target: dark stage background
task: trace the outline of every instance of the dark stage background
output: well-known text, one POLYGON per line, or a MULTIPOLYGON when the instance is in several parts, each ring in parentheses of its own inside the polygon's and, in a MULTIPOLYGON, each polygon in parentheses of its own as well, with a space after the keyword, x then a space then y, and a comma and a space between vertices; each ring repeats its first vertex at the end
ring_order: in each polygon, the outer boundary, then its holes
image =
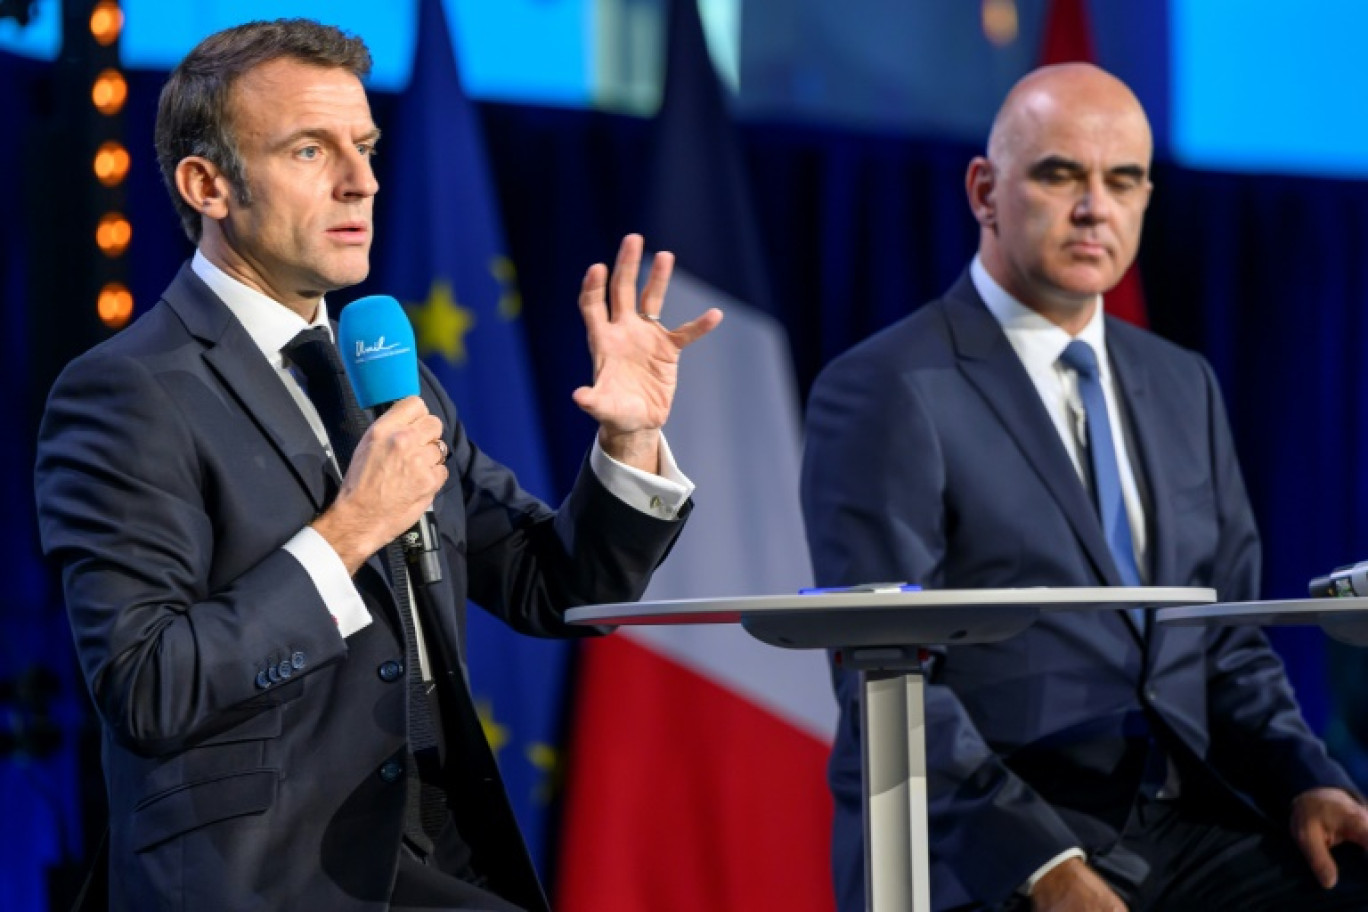
MULTIPOLYGON (((1140 265, 1153 329, 1211 359, 1226 394, 1251 494, 1264 536, 1266 597, 1300 597, 1309 577, 1368 556, 1368 436, 1363 351, 1368 292, 1368 182, 1197 172, 1159 161, 1140 265)), ((99 802, 98 758, 57 586, 39 562, 32 499, 33 438, 45 391, 66 357, 90 341, 79 332, 53 334, 92 304, 46 297, 35 249, 41 226, 62 221, 61 188, 88 176, 55 173, 38 140, 56 101, 50 66, 0 54, 0 169, 9 193, 0 227, 0 386, 8 402, 10 428, 0 437, 0 800, 7 826, 0 826, 1 907, 27 909, 48 868, 58 872, 57 892, 70 885, 71 870, 52 867, 81 855, 92 834, 82 823, 85 801, 99 802)), ((740 126, 777 314, 790 333, 797 375, 803 391, 828 359, 950 285, 971 257, 977 234, 963 197, 963 171, 975 148, 901 136, 755 122, 740 126)), ((649 124, 641 118, 487 103, 481 109, 511 252, 518 268, 554 484, 564 492, 594 432, 569 395, 591 372, 574 298, 587 263, 612 259, 618 237, 641 223, 649 124)), ((189 251, 157 176, 151 146, 153 110, 163 73, 132 73, 125 135, 134 159, 126 209, 134 227, 128 277, 140 311, 151 305, 189 251)), ((1368 730, 1353 707, 1368 707, 1364 657, 1309 630, 1274 631, 1310 719, 1368 788, 1368 770, 1354 733, 1368 730)), ((375 117, 383 128, 395 98, 375 96, 375 117)), ((334 306, 382 289, 364 287, 332 297, 334 306)), ((382 187, 394 153, 378 162, 382 187)))

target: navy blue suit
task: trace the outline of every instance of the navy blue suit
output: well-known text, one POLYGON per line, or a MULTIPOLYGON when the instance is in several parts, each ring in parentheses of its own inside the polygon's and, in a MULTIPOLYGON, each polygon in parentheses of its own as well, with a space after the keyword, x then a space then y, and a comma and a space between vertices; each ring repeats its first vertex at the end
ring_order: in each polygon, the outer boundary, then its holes
MULTIPOLYGON (((328 506, 338 482, 323 449, 277 374, 230 312, 186 265, 157 305, 133 326, 69 364, 51 393, 38 444, 36 484, 43 549, 60 565, 79 658, 104 728, 103 752, 110 804, 110 902, 115 909, 387 909, 393 885, 404 817, 405 697, 403 679, 393 674, 405 650, 381 553, 353 577, 375 622, 344 640, 302 565, 280 547, 328 506)), ((435 499, 445 583, 431 589, 427 646, 435 660, 448 756, 444 786, 453 816, 488 888, 528 910, 546 907, 468 693, 462 658, 467 595, 520 631, 543 636, 572 636, 561 615, 574 604, 637 599, 682 524, 655 520, 613 498, 587 468, 558 512, 522 491, 509 471, 480 452, 466 436, 449 398, 424 370, 421 396, 445 426, 451 478, 435 499)))
MULTIPOLYGON (((1042 864, 1073 845, 1095 854, 1111 848, 1124 828, 1155 744, 1178 766, 1185 795, 1284 828, 1291 798, 1314 786, 1353 787, 1302 720, 1279 661, 1257 629, 1155 628, 1145 639, 1124 612, 1049 613, 1025 634, 999 644, 945 648, 938 656, 926 691, 933 906, 1004 902, 1042 864)), ((945 295, 833 361, 820 376, 810 397, 802 493, 811 553, 820 586, 899 578, 933 588, 1120 585, 1090 497, 1019 358, 966 275, 945 295)), ((1108 318, 1107 343, 1148 522, 1149 580, 1153 585, 1214 587, 1224 601, 1257 596, 1259 542, 1215 379, 1203 359, 1134 327, 1108 318)), ((857 677, 836 671, 835 682, 842 715, 829 770, 836 806, 833 860, 840 909, 864 909, 857 677)))

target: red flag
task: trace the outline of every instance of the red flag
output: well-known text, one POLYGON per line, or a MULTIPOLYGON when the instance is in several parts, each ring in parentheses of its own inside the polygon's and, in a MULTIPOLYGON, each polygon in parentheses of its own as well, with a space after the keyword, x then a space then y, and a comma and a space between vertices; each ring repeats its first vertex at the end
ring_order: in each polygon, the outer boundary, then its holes
POLYGON ((1041 66, 1069 62, 1096 62, 1087 13, 1086 0, 1052 0, 1047 10, 1040 60, 1041 66))
POLYGON ((830 797, 824 786, 828 744, 751 700, 709 672, 694 669, 626 630, 587 645, 592 650, 582 668, 569 774, 580 783, 567 791, 556 908, 568 912, 681 912, 782 909, 791 912, 829 912, 833 905, 829 869, 830 797))
MULTIPOLYGON (((1041 66, 1069 62, 1096 62, 1087 10, 1087 0, 1051 0, 1047 12, 1040 58, 1041 66)), ((1148 325, 1147 312, 1138 269, 1132 264, 1115 288, 1105 295, 1104 303, 1108 312, 1119 318, 1143 327, 1148 325)))

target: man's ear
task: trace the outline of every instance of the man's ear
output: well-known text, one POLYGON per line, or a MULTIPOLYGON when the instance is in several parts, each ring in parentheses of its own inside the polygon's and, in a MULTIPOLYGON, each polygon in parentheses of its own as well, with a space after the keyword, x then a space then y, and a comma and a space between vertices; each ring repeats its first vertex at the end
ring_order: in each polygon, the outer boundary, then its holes
POLYGON ((996 221, 996 204, 994 192, 996 187, 996 176, 994 166, 986 157, 976 156, 970 163, 966 176, 966 190, 970 207, 977 221, 984 227, 992 228, 996 221))
POLYGON ((198 156, 187 156, 178 163, 174 175, 177 190, 188 205, 205 217, 213 219, 223 219, 228 213, 229 183, 217 166, 205 158, 198 156))

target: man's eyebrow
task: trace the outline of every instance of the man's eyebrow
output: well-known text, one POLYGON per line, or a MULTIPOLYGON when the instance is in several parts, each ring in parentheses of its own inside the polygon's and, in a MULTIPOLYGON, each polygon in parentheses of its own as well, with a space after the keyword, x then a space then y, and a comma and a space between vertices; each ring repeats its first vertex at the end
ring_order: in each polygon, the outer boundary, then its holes
MULTIPOLYGON (((316 127, 314 128, 302 128, 287 135, 279 143, 279 147, 287 147, 303 139, 312 139, 323 142, 334 142, 338 135, 336 131, 316 127)), ((359 142, 371 144, 377 143, 382 133, 378 127, 373 127, 357 139, 348 141, 348 144, 359 142)))
POLYGON ((1107 173, 1112 176, 1130 178, 1138 181, 1146 178, 1147 174, 1147 170, 1143 165, 1132 163, 1112 167, 1107 173))
MULTIPOLYGON (((1087 169, 1082 163, 1061 155, 1048 155, 1033 164, 1028 172, 1033 176, 1039 176, 1051 173, 1064 172, 1076 176, 1086 173, 1087 169)), ((1133 179, 1139 182, 1147 177, 1147 168, 1139 163, 1127 163, 1110 167, 1106 172, 1108 176, 1133 179)))
POLYGON ((1065 171, 1074 174, 1080 174, 1086 170, 1081 162, 1059 155, 1048 155, 1032 164, 1029 170, 1030 175, 1038 175, 1052 172, 1065 171))

